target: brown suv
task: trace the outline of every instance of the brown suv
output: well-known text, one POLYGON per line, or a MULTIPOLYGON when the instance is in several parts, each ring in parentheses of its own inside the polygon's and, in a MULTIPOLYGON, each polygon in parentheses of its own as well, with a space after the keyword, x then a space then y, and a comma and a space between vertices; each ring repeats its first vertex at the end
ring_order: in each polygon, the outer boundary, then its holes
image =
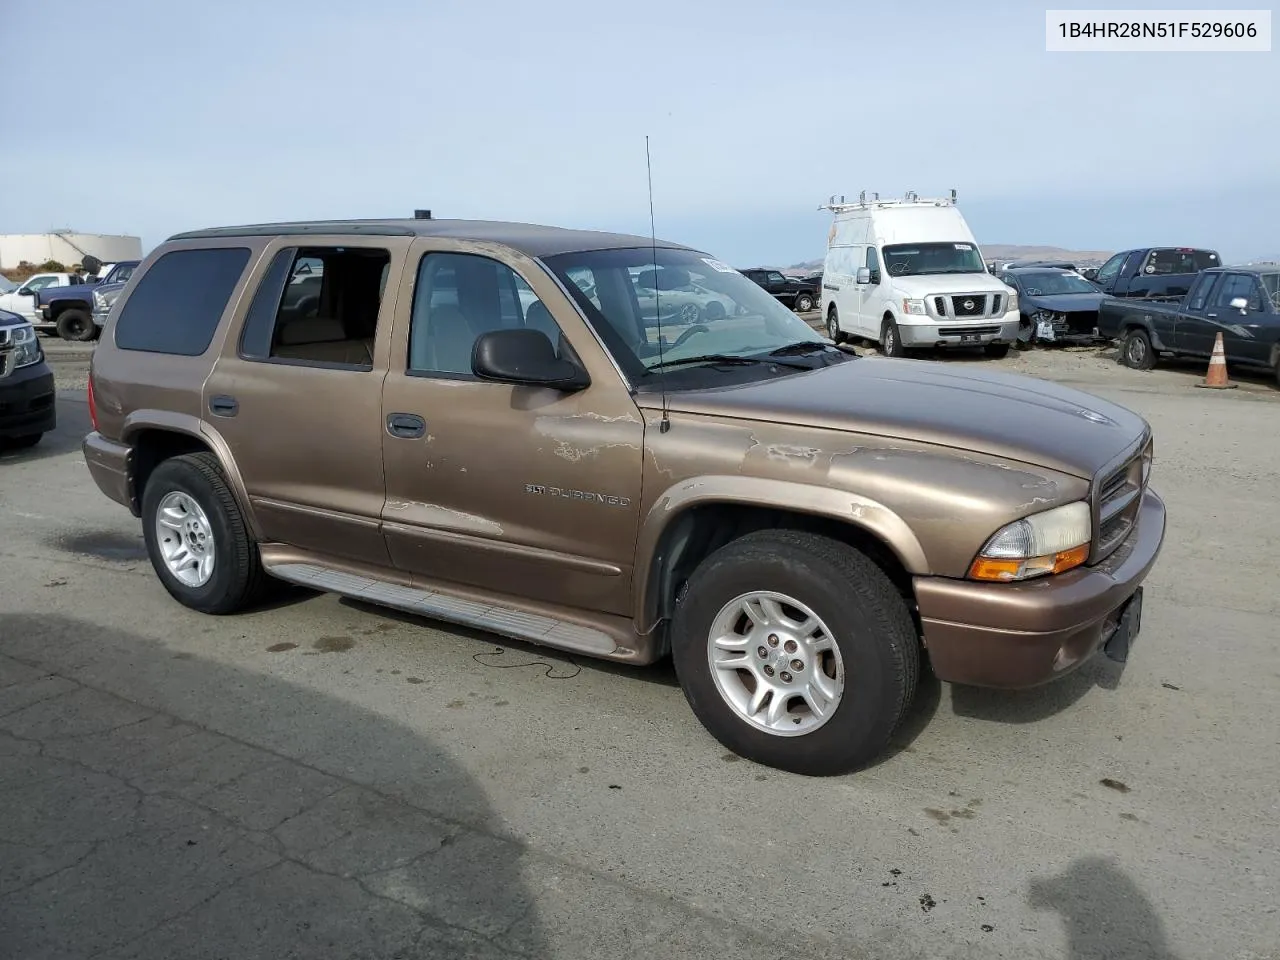
POLYGON ((691 708, 715 737, 741 755, 788 770, 819 775, 854 769, 881 754, 913 696, 922 655, 943 681, 1003 687, 1033 686, 1069 671, 1101 648, 1122 661, 1139 626, 1142 582, 1162 546, 1166 508, 1147 484, 1153 449, 1149 424, 1123 407, 1047 382, 1000 373, 970 373, 919 360, 860 359, 834 346, 737 270, 688 247, 636 237, 504 223, 421 220, 302 223, 205 230, 175 236, 148 256, 112 310, 90 372, 93 427, 83 452, 99 488, 139 516, 158 579, 185 606, 225 614, 255 601, 273 577, 585 655, 647 665, 670 652, 691 708), (729 306, 721 317, 682 326, 646 324, 636 279, 659 271, 659 292, 698 284, 729 306))

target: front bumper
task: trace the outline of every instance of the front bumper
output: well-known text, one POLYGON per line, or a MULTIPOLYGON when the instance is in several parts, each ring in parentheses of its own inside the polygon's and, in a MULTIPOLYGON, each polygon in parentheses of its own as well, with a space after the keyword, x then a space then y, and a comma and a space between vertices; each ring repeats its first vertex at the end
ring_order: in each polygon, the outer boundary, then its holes
POLYGON ((903 317, 898 319, 898 329, 902 346, 912 348, 957 347, 971 347, 997 343, 1013 344, 1018 339, 1019 321, 1018 313, 990 318, 950 320, 929 317, 903 317))
MULTIPOLYGON (((925 646, 935 673, 940 680, 975 686, 1006 688, 1032 687, 1050 681, 1082 665, 1121 630, 1129 630, 1129 618, 1123 616, 1127 602, 1136 595, 1159 554, 1165 533, 1166 511, 1163 500, 1149 488, 1143 496, 1136 527, 1124 544, 1098 565, 1020 584, 990 584, 936 577, 917 577, 914 583, 925 646)), ((1122 638, 1126 654, 1130 635, 1122 638)))
POLYGON ((0 380, 0 439, 46 433, 56 428, 56 397, 54 377, 44 360, 16 371, 0 380))

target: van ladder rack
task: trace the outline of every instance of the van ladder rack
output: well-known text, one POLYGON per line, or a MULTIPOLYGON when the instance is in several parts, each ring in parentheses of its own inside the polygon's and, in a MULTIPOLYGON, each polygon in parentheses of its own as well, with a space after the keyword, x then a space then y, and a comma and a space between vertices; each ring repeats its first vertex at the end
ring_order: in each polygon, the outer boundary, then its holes
POLYGON ((856 209, 885 208, 910 205, 919 206, 952 206, 957 204, 957 191, 952 189, 948 198, 920 198, 916 192, 910 190, 901 198, 881 200, 879 193, 873 193, 871 201, 867 199, 867 191, 862 191, 856 201, 846 202, 845 197, 841 194, 838 204, 833 193, 828 202, 819 206, 819 210, 831 210, 834 214, 856 209))

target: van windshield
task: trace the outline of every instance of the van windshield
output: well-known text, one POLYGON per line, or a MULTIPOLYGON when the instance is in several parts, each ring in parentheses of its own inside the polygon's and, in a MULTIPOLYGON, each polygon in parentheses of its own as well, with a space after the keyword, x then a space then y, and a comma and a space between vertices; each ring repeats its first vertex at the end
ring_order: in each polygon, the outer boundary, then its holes
POLYGON ((911 276, 945 274, 966 274, 986 272, 980 253, 974 244, 962 242, 937 242, 933 243, 886 245, 883 249, 884 267, 891 276, 911 276))

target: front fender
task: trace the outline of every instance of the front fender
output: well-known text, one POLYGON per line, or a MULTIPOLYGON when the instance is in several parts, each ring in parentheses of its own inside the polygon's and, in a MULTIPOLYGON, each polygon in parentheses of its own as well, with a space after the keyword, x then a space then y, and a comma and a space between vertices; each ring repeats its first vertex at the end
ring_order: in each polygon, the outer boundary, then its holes
POLYGON ((121 441, 133 447, 142 431, 153 429, 184 434, 204 443, 217 459, 251 535, 256 540, 261 539, 261 533, 244 482, 228 444, 215 428, 196 417, 178 412, 144 408, 131 412, 125 419, 121 429, 121 441))
POLYGON ((924 549, 907 523, 884 504, 863 496, 826 486, 758 477, 727 475, 702 475, 683 480, 673 485, 655 500, 642 522, 638 540, 635 566, 637 591, 634 617, 642 633, 652 629, 654 619, 651 592, 655 587, 652 575, 656 554, 664 533, 674 521, 689 510, 702 505, 728 504, 803 513, 839 521, 860 528, 885 543, 896 556, 906 571, 914 575, 928 575, 930 571, 924 549))

